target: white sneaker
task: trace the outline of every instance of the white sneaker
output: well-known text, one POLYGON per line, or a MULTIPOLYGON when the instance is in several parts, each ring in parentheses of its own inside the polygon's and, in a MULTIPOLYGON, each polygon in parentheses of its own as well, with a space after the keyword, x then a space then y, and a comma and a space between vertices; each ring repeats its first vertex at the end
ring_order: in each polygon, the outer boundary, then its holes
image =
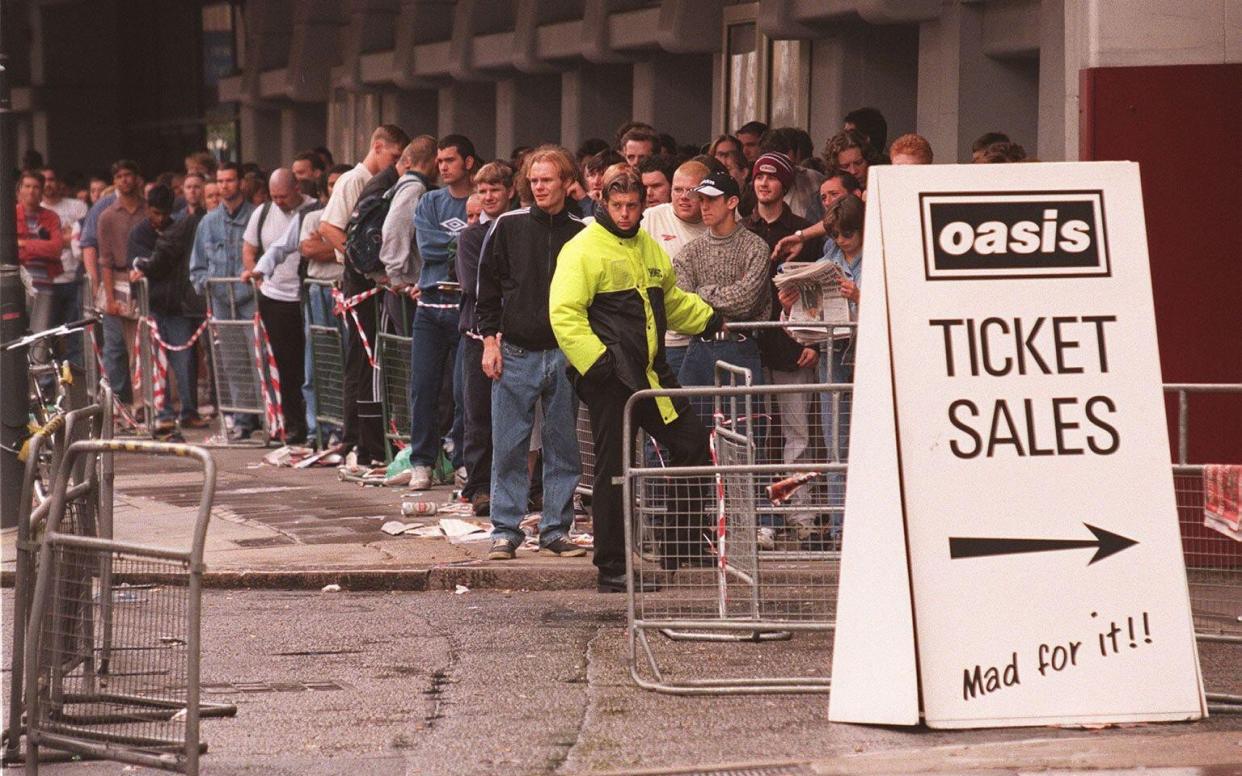
POLYGON ((757 531, 756 542, 758 549, 763 550, 774 550, 776 536, 774 527, 760 527, 757 531))
POLYGON ((417 465, 412 468, 412 473, 409 487, 414 490, 426 490, 432 488, 432 472, 431 467, 427 466, 417 465))
POLYGON ((454 482, 455 488, 459 490, 463 488, 468 478, 468 473, 466 468, 463 466, 457 468, 454 472, 454 482))

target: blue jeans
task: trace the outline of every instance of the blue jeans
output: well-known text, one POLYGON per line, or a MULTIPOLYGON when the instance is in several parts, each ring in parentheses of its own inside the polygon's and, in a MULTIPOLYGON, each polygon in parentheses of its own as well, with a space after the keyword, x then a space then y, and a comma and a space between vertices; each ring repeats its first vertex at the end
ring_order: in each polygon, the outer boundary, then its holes
POLYGON ((682 365, 684 361, 686 352, 689 347, 683 346, 670 347, 666 346, 665 352, 667 362, 673 375, 678 377, 682 365))
MULTIPOLYGON (((194 347, 183 351, 168 351, 167 356, 170 370, 176 383, 180 404, 179 419, 186 420, 198 418, 197 393, 197 355, 194 347)), ((169 345, 181 345, 188 341, 200 323, 200 319, 181 316, 165 316, 156 314, 155 318, 160 337, 169 345)), ((159 420, 172 420, 174 416, 170 391, 165 390, 164 408, 159 412, 159 420)))
POLYGON ((446 365, 453 380, 454 407, 452 428, 449 435, 453 445, 452 465, 456 469, 462 465, 462 417, 460 397, 460 373, 456 366, 460 335, 458 330, 459 312, 457 308, 431 308, 428 304, 449 304, 459 301, 456 294, 448 295, 432 290, 426 290, 416 311, 412 331, 410 392, 411 434, 411 464, 417 466, 433 466, 441 443, 439 432, 439 403, 446 365))
POLYGON ((129 348, 132 338, 129 334, 133 325, 128 319, 105 313, 103 320, 103 352, 104 370, 115 397, 126 406, 133 402, 133 394, 129 370, 129 348))
POLYGON ((580 462, 576 431, 576 399, 565 373, 566 361, 560 349, 530 351, 506 342, 501 344, 503 359, 501 379, 493 384, 492 396, 493 442, 491 514, 494 538, 519 543, 525 539, 519 525, 526 512, 530 487, 527 460, 536 402, 542 401, 543 486, 544 500, 539 527, 540 543, 544 545, 567 536, 573 520, 573 496, 580 474, 580 462))
MULTIPOLYGON (((764 375, 757 340, 744 334, 745 339, 737 340, 707 341, 697 337, 692 338, 677 378, 682 387, 714 385, 715 365, 717 360, 751 370, 752 385, 762 384, 764 375)), ((692 397, 690 401, 696 413, 709 429, 713 426, 713 402, 711 397, 692 397)), ((727 383, 727 379, 722 379, 722 383, 727 383)))

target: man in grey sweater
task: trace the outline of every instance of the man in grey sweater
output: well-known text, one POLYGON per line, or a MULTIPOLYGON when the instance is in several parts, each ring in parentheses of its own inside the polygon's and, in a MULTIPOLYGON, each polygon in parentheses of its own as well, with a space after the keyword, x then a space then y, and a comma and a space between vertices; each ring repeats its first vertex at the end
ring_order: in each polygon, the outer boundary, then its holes
POLYGON ((417 299, 417 282, 421 264, 416 245, 413 223, 414 211, 423 194, 432 188, 437 175, 436 158, 436 139, 429 135, 421 135, 412 140, 404 149, 396 165, 402 174, 397 182, 390 206, 382 227, 382 241, 379 255, 391 288, 417 299))
MULTIPOLYGON (((766 242, 738 222, 736 212, 741 194, 736 181, 725 172, 716 172, 702 180, 695 190, 701 199, 702 222, 710 228, 707 233, 686 245, 674 260, 678 286, 699 295, 730 323, 767 320, 772 297, 768 289, 769 253, 766 242)), ((708 337, 692 337, 677 379, 683 386, 714 385, 715 362, 720 360, 751 370, 752 383, 764 382, 758 346, 752 332, 727 329, 708 337)), ((696 403, 696 409, 707 425, 711 423, 711 400, 696 403)))

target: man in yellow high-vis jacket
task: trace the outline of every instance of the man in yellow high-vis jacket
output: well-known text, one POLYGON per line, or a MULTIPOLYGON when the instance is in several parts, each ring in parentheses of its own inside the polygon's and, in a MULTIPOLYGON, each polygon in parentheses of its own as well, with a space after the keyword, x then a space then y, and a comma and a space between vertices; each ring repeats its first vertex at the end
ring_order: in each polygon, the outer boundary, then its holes
MULTIPOLYGON (((569 363, 578 395, 588 406, 595 444, 593 507, 595 555, 601 593, 625 591, 625 541, 620 488, 612 481, 621 471, 623 409, 630 395, 636 390, 679 387, 665 360, 663 341, 666 327, 688 334, 712 334, 722 326, 722 318, 698 296, 677 288, 671 261, 651 236, 638 228, 646 193, 637 172, 619 165, 606 172, 597 220, 565 244, 559 256, 549 295, 550 320, 557 340, 569 363)), ((684 400, 659 397, 638 403, 633 420, 670 452, 672 466, 707 465, 710 461, 708 433, 684 400)), ((672 572, 681 563, 703 565, 709 562, 705 538, 706 481, 679 482, 663 529, 662 566, 672 572)))

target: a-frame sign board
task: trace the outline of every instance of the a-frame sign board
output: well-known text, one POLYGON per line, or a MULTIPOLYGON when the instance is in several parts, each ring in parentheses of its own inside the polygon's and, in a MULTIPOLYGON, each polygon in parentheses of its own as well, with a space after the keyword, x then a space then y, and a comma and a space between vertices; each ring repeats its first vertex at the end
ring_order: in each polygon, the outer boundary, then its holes
POLYGON ((830 720, 952 728, 1197 719, 1206 715, 1173 491, 1138 168, 1129 162, 871 168, 865 229, 866 283, 862 290, 844 540, 833 664, 830 720))

